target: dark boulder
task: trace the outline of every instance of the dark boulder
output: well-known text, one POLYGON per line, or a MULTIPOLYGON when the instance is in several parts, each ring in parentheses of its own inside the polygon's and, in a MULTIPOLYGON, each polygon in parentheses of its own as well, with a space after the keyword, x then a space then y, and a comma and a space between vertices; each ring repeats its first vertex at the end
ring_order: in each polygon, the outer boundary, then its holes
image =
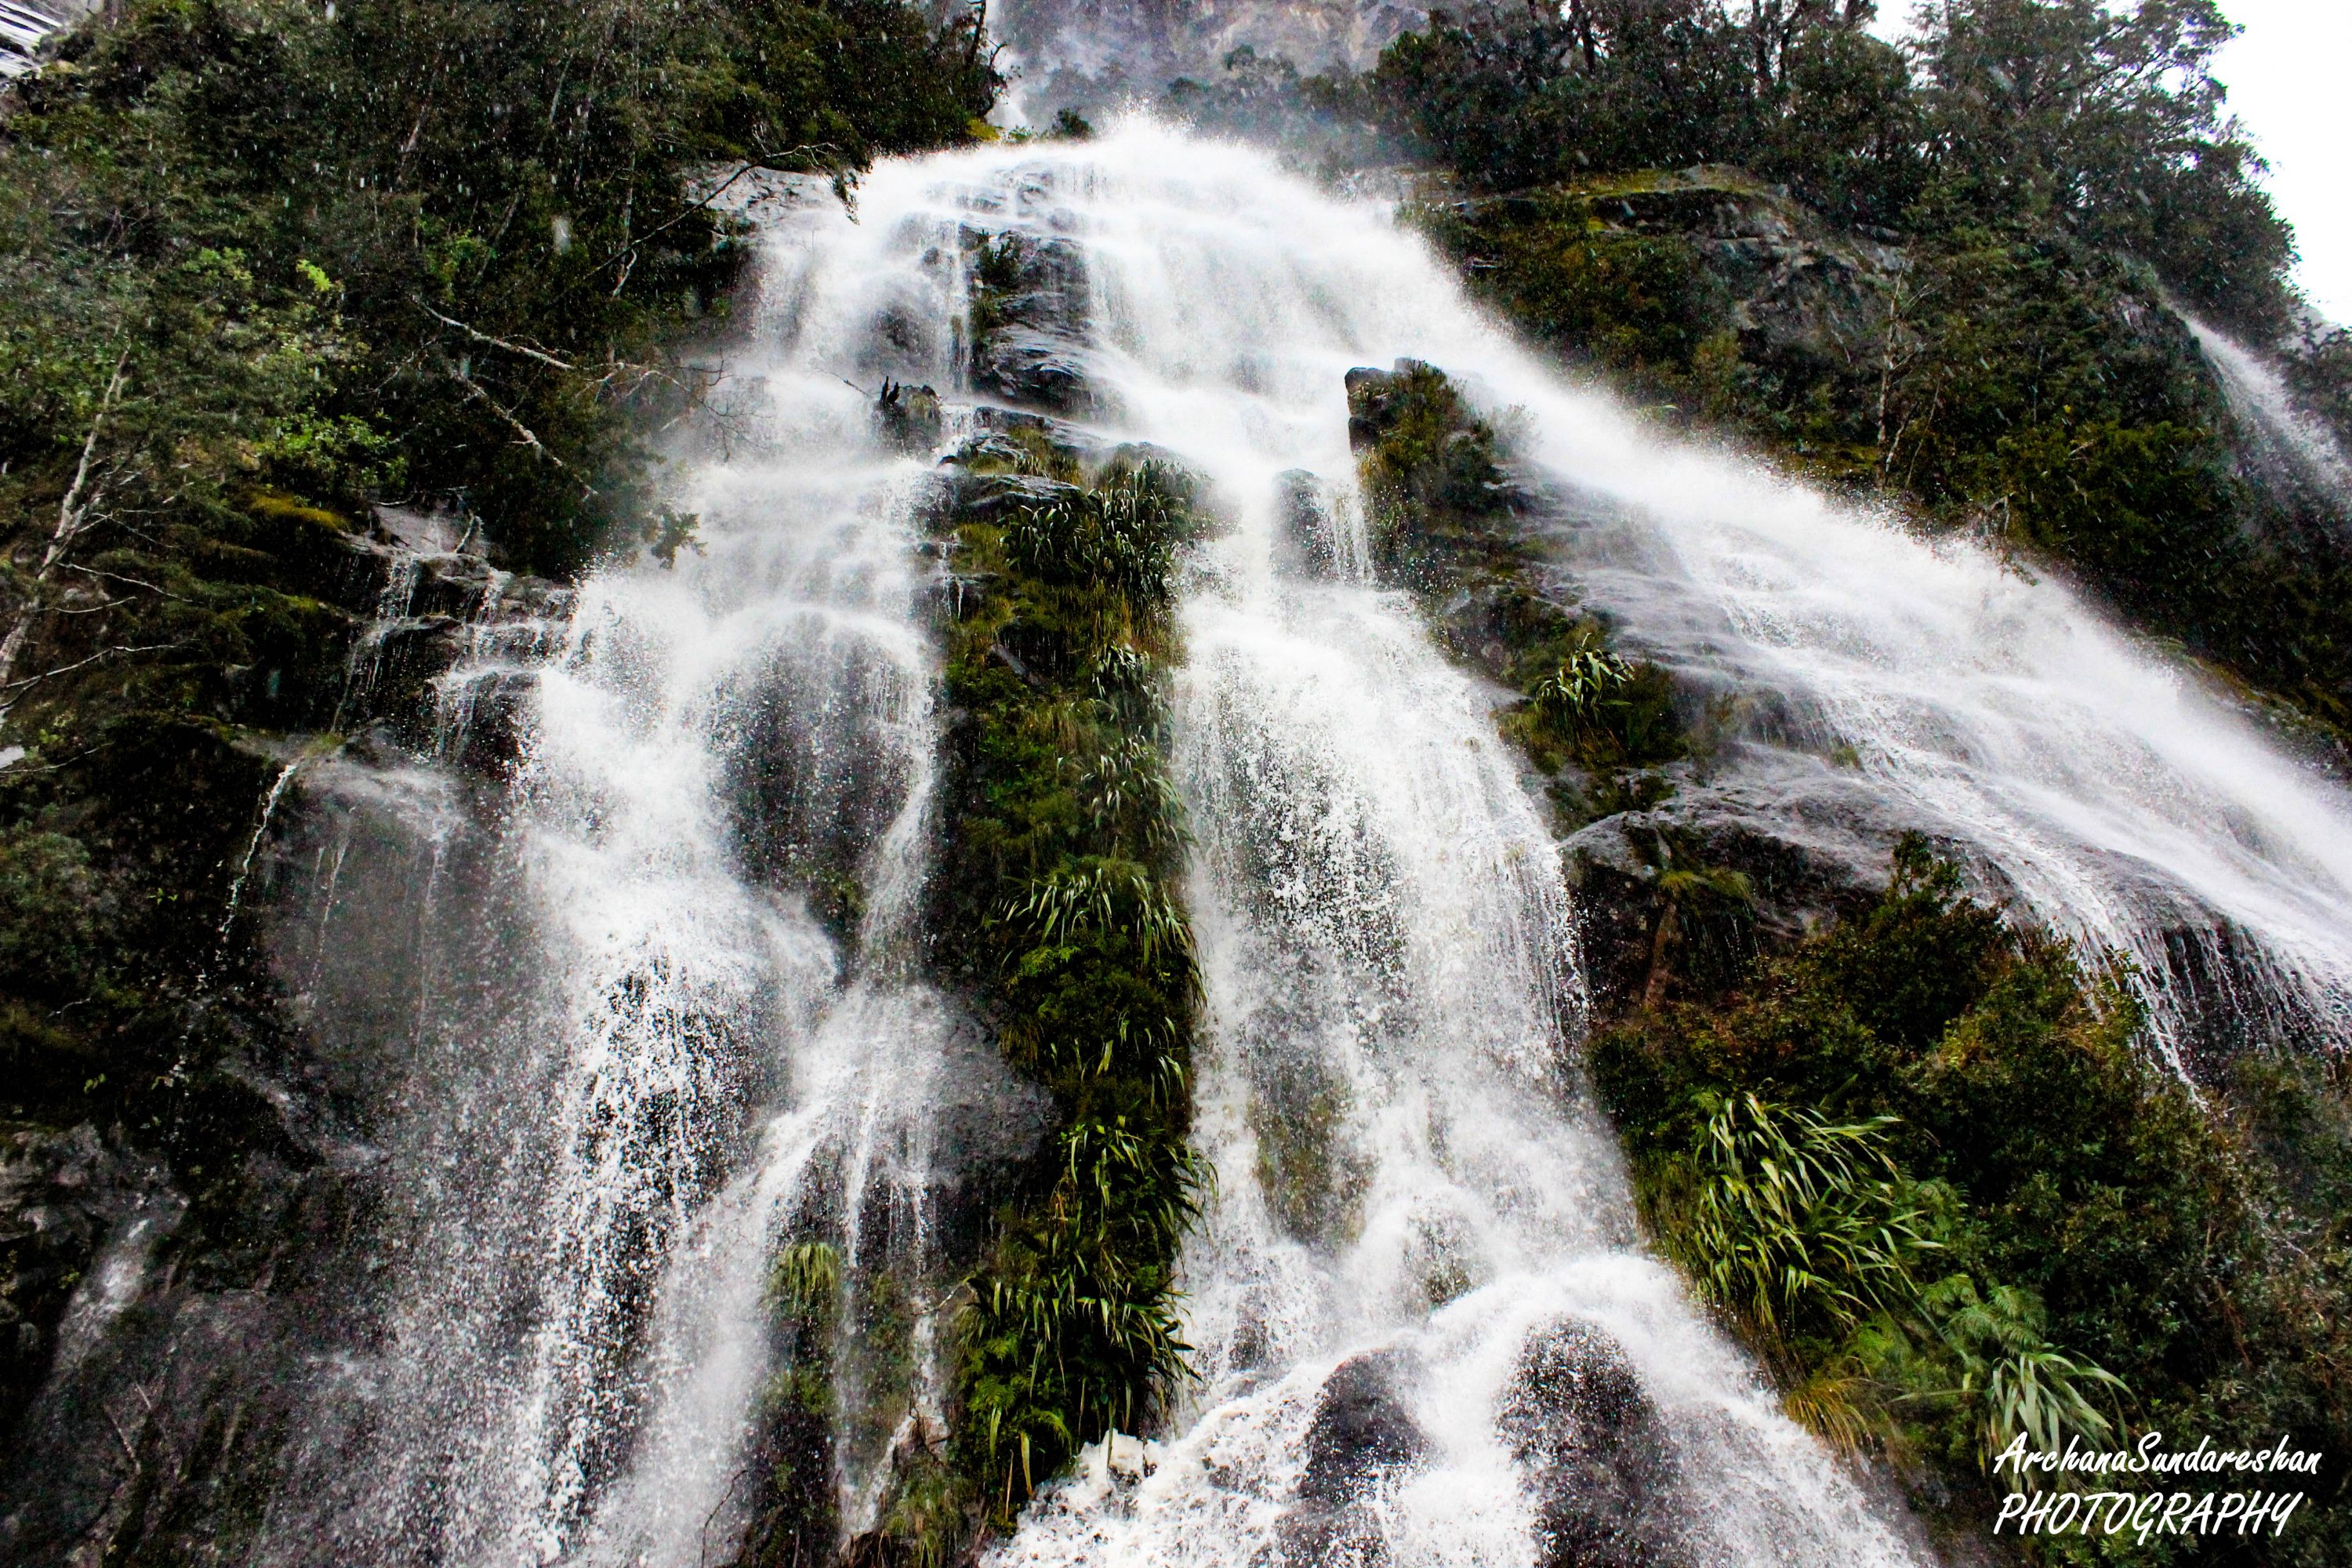
POLYGON ((894 450, 914 454, 929 453, 939 446, 943 427, 943 416, 938 394, 929 385, 908 386, 886 378, 876 401, 877 426, 884 444, 894 450))
POLYGON ((1034 405, 1057 413, 1083 416, 1096 412, 1096 402, 1087 382, 1080 349, 1060 336, 1021 326, 1007 326, 991 333, 974 357, 971 380, 976 388, 1018 402, 1034 405))
POLYGON ((1538 1516, 1538 1568, 1677 1568, 1691 1562, 1676 1518, 1676 1466, 1665 1426, 1620 1344, 1590 1324, 1565 1318, 1533 1336, 1523 1352, 1500 1412, 1500 1427, 1529 1478, 1538 1516))
POLYGON ((1307 1462, 1297 1488, 1297 1500, 1276 1521, 1276 1542, 1283 1561, 1297 1568, 1324 1563, 1368 1564, 1385 1557, 1384 1544, 1365 1505, 1378 1486, 1420 1461, 1427 1445, 1401 1392, 1412 1369, 1403 1352, 1382 1350, 1342 1363, 1325 1382, 1306 1438, 1307 1462))
POLYGON ((1041 238, 1013 229, 992 237, 970 237, 977 250, 974 271, 970 380, 974 389, 1058 414, 1084 416, 1098 412, 1097 401, 1087 380, 1084 360, 1089 321, 1089 308, 1083 259, 1076 244, 1061 237, 1041 238))
POLYGON ((1779 951, 1873 903, 1885 885, 1885 866, 1900 828, 1858 774, 1795 756, 1712 784, 1686 781, 1675 795, 1648 810, 1620 813, 1576 832, 1564 845, 1564 860, 1577 900, 1580 942, 1597 1010, 1603 1017, 1620 1015, 1653 991, 1653 967, 1663 961, 1683 984, 1706 990, 1735 979, 1759 950, 1779 951), (1735 876, 1747 897, 1724 896, 1679 908, 1665 952, 1658 937, 1669 903, 1661 889, 1666 872, 1698 869, 1735 876))

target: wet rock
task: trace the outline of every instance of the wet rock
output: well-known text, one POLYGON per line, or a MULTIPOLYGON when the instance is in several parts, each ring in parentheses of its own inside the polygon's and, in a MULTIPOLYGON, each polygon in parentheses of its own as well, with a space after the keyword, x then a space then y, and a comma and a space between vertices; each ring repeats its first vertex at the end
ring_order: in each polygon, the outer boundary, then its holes
POLYGON ((988 521, 1000 521, 1006 513, 1078 498, 1084 494, 1082 487, 1064 481, 1029 474, 961 472, 949 479, 949 505, 958 517, 988 521))
POLYGON ((943 425, 940 402, 935 390, 927 384, 909 387, 886 378, 877 400, 876 412, 878 427, 884 443, 897 451, 918 454, 933 451, 940 444, 943 425))
POLYGON ((424 748, 470 773, 493 780, 509 776, 520 758, 539 684, 536 669, 493 668, 457 680, 445 682, 436 694, 435 730, 424 748))
POLYGON ((1318 580, 1332 580, 1342 574, 1347 554, 1328 488, 1318 477, 1307 471, 1293 469, 1277 476, 1275 545, 1276 568, 1289 575, 1318 580))
POLYGON ((980 248, 975 268, 974 303, 975 340, 971 347, 970 378, 975 389, 1058 414, 1085 416, 1101 412, 1084 369, 1089 311, 1082 255, 1072 241, 1011 231, 992 237, 971 237, 980 248))
POLYGON ((1409 380, 1417 373, 1431 369, 1424 362, 1401 357, 1388 372, 1363 365, 1348 370, 1343 380, 1349 409, 1349 432, 1352 449, 1362 453, 1391 427, 1402 411, 1409 380))
POLYGON ((1055 335, 1015 325, 992 334, 983 351, 975 356, 971 381, 977 388, 1065 414, 1083 416, 1096 412, 1094 397, 1087 385, 1083 360, 1076 347, 1055 335))
POLYGON ((1674 955, 1692 979, 1728 978, 1759 950, 1786 947, 1842 916, 1865 910, 1885 888, 1892 848, 1904 827, 1860 779, 1809 758, 1792 757, 1747 778, 1712 785, 1685 781, 1675 795, 1651 809, 1622 813, 1585 827, 1565 840, 1564 863, 1578 900, 1580 935, 1597 1010, 1603 1016, 1622 1011, 1642 996, 1649 984, 1658 927, 1666 909, 1658 880, 1668 868, 1728 871, 1744 878, 1751 899, 1717 923, 1683 931, 1683 940, 1700 948, 1674 955))
POLYGON ((0 1431, 7 1428, 48 1372, 62 1321, 110 1235, 129 1222, 138 1182, 125 1156, 89 1124, 61 1131, 25 1123, 0 1131, 0 1431))
POLYGON ((1382 1350, 1342 1363, 1325 1382, 1306 1438, 1307 1460, 1294 1504, 1277 1521, 1276 1536, 1282 1561, 1295 1568, 1325 1563, 1370 1563, 1385 1559, 1385 1545, 1365 1504, 1379 1486, 1420 1461, 1427 1444, 1402 1394, 1414 1369, 1404 1352, 1382 1350))
POLYGON ((1500 1428, 1529 1478, 1538 1516, 1538 1568, 1679 1568, 1692 1562, 1675 1518, 1676 1468, 1665 1426, 1623 1352, 1612 1338, 1590 1324, 1566 1318, 1533 1336, 1523 1352, 1500 1412, 1500 1428))
POLYGON ((296 1350, 306 1335, 300 1311, 258 1289, 215 1292, 167 1287, 142 1300, 89 1360, 58 1381, 37 1409, 4 1487, 7 1510, 0 1515, 0 1559, 13 1563, 247 1561, 268 1501, 273 1462, 289 1435, 304 1368, 296 1350))
POLYGON ((984 440, 990 436, 1031 432, 1067 453, 1087 454, 1097 444, 1081 426, 1054 416, 1029 410, 983 404, 975 405, 971 412, 972 425, 984 440))

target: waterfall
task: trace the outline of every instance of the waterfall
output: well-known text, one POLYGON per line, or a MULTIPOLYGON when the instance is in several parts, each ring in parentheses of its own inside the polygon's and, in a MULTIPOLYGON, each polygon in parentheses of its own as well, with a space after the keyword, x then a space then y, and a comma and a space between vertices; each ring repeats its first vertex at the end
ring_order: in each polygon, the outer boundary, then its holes
MULTIPOLYGON (((460 729, 483 687, 516 688, 520 744, 510 784, 481 784, 425 761, 338 761, 289 859, 310 873, 278 921, 278 958, 303 1015, 402 1072, 355 1089, 372 1141, 353 1159, 387 1173, 362 1270, 380 1281, 360 1344, 329 1357, 272 1508, 262 1562, 698 1563, 708 1540, 740 1537, 767 1479, 749 1462, 772 1356, 771 1259, 794 1238, 837 1247, 853 1304, 889 1287, 910 1304, 914 1366, 896 1372, 843 1357, 856 1406, 939 1423, 937 1191, 961 1153, 1002 1159, 972 1124, 1002 1116, 994 1060, 915 965, 934 772, 934 672, 911 510, 923 468, 874 440, 867 400, 832 374, 850 348, 826 333, 872 317, 872 289, 908 280, 946 297, 915 258, 835 215, 821 248, 786 217, 772 223, 754 343, 678 500, 700 531, 673 566, 615 563, 585 580, 543 653, 516 635, 471 637, 472 661, 441 681, 434 751, 445 763, 467 752, 460 729)), ((895 1429, 841 1455, 842 1517, 852 1525, 895 1429)))
POLYGON ((993 1551, 999 1563, 1219 1563, 1281 1558, 1521 1563, 1591 1500, 1550 1443, 1563 1399, 1602 1399, 1651 1458, 1622 1499, 1660 1562, 1923 1562, 1907 1520, 1785 1416, 1762 1377, 1639 1241, 1624 1173, 1576 1061, 1588 1001, 1562 850, 1493 720, 1503 695, 1440 657, 1410 600, 1348 570, 1312 581, 1286 568, 1279 521, 1305 471, 1342 519, 1354 505, 1344 374, 1411 355, 1445 368, 1512 434, 1559 553, 1631 649, 1670 667, 1723 718, 1684 795, 1880 867, 1895 828, 1926 827, 2087 954, 2131 957, 2164 1050, 2185 1050, 2180 966, 2225 975, 2263 1026, 2352 1042, 2352 802, 2184 670, 2105 622, 2062 584, 1840 506, 1731 454, 1669 442, 1514 342, 1384 207, 1333 198, 1254 153, 1139 121, 1094 143, 1007 143, 877 166, 850 214, 821 202, 766 210, 761 292, 707 440, 677 466, 700 548, 593 572, 544 651, 498 641, 444 685, 456 711, 491 679, 516 689, 521 749, 509 779, 466 778, 456 759, 319 763, 274 930, 279 969, 313 1027, 376 1039, 386 1081, 345 1085, 381 1198, 365 1216, 362 1326, 317 1355, 317 1393, 285 1458, 262 1563, 726 1563, 756 1522, 759 1427, 776 1369, 770 1266, 788 1241, 833 1246, 849 1300, 904 1299, 904 1354, 842 1357, 832 1492, 844 1532, 870 1525, 887 1455, 939 1426, 957 1205, 1031 1144, 1035 1117, 955 1001, 927 984, 920 925, 941 735, 919 515, 931 454, 893 455, 855 382, 946 387, 949 444, 975 427, 961 312, 971 244, 1008 228, 1064 243, 1082 263, 1088 422, 1057 426, 1076 445, 1151 442, 1199 472, 1224 527, 1185 566, 1173 752, 1197 844, 1187 880, 1207 995, 1193 1096, 1216 1190, 1181 1264, 1198 1378, 1141 1465, 1099 1447, 993 1551))
POLYGON ((95 0, 0 0, 0 82, 37 68, 40 49, 58 35, 80 21, 95 5, 95 0))
POLYGON ((2271 363, 2222 331, 2183 310, 2182 317, 2219 381, 2231 411, 2241 428, 2260 477, 2275 489, 2304 492, 2330 514, 2340 540, 2352 536, 2352 459, 2325 424, 2298 407, 2284 377, 2271 363))

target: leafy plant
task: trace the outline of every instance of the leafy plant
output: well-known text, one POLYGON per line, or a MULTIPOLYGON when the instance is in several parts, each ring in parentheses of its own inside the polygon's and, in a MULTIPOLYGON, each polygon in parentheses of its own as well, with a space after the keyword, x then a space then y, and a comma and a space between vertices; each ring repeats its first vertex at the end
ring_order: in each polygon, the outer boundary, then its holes
MULTIPOLYGON (((992 1239, 958 1319, 951 1465, 960 1487, 1000 1525, 1081 1446, 1117 1426, 1131 1430, 1155 1419, 1187 1367, 1176 1306, 1175 1258, 1198 1209, 1206 1170, 1187 1142, 1189 1054, 1199 982, 1190 923, 1171 889, 1185 840, 1181 801, 1167 773, 1162 687, 1177 549, 1197 531, 1191 483, 1159 460, 1112 463, 1091 485, 1043 500, 1007 485, 1003 510, 947 515, 973 584, 948 627, 950 697, 960 714, 937 919, 1008 1060, 1051 1094, 1057 1127, 1049 1149, 994 1216, 992 1239)), ((1031 445, 1037 470, 1076 475, 1076 458, 1041 435, 1031 445)))
POLYGON ((1913 1269, 1923 1255, 1939 1250, 1935 1194, 1906 1182, 1886 1148, 1894 1117, 1839 1123, 1809 1108, 1771 1103, 1754 1093, 1703 1090, 1694 1098, 1700 1122, 1689 1147, 1666 1163, 1656 1188, 1665 1243, 1708 1300, 1747 1320, 1768 1342, 1783 1347, 1806 1330, 1849 1331, 1873 1313, 1902 1310, 1915 1294, 1913 1269))
POLYGON ((1171 597, 1173 556, 1187 516, 1160 464, 1147 463, 1112 477, 1100 488, 1021 510, 1005 530, 1007 559, 1015 568, 1046 584, 1092 586, 1114 591, 1139 619, 1155 620, 1164 615, 1171 597))
MULTIPOLYGON (((2123 1381, 2095 1364, 2058 1352, 2042 1336, 2046 1314, 2033 1293, 2013 1286, 1997 1286, 1981 1294, 1968 1275, 1956 1275, 1929 1289, 1922 1304, 1961 1365, 1962 1378, 1951 1395, 1980 1411, 1982 1459, 1990 1471, 1994 1458, 2021 1436, 2033 1452, 2063 1453, 2071 1437, 2094 1449, 2106 1447, 2118 1424, 2112 1415, 2128 1394, 2123 1381)), ((2031 1484, 2024 1471, 2011 1470, 2008 1481, 2014 1490, 2031 1484)))
POLYGON ((1025 896, 1007 908, 1004 918, 1027 929, 1041 944, 1064 945, 1087 935, 1117 931, 1134 942, 1144 963, 1152 963, 1166 954, 1191 958, 1192 941, 1189 922, 1181 908, 1140 866, 1103 864, 1055 874, 1035 884, 1025 896))
POLYGON ((802 1320, 822 1320, 834 1312, 842 1280, 839 1249, 824 1241, 805 1240, 790 1244, 779 1252, 772 1266, 769 1285, 771 1298, 786 1317, 802 1320))
POLYGON ((1058 1176, 1045 1204, 1001 1236, 993 1267, 963 1315, 966 1438, 988 1479, 992 1507, 1006 1512, 1080 1447, 1113 1429, 1134 1430, 1156 1415, 1169 1390, 1188 1374, 1188 1354, 1169 1289, 1174 1249, 1197 1215, 1208 1171, 1193 1152, 1120 1119, 1080 1121, 1062 1134, 1058 1176))
POLYGON ((1532 691, 1531 700, 1574 727, 1593 723, 1609 695, 1628 685, 1633 678, 1633 669, 1622 658, 1604 649, 1584 648, 1575 651, 1532 691))
MULTIPOLYGON (((2053 936, 1966 895, 1958 869, 1916 839, 1900 847, 1888 889, 1873 903, 1728 976, 1686 980, 1675 999, 1597 1033, 1589 1054, 1597 1090, 1625 1136, 1645 1214, 1700 1292, 1744 1304, 1729 1310, 1780 1375, 1790 1413, 1835 1439, 1884 1449, 1956 1529, 1989 1525, 2007 1477, 1988 1475, 1988 1459, 2011 1443, 2125 1447, 2124 1417, 2147 1429, 2210 1435, 2216 1447, 2290 1445, 2332 1456, 2352 1435, 2328 1379, 2352 1352, 2346 1289, 2352 1257, 2339 1211, 2352 1165, 2352 1112, 2336 1073, 2296 1053, 2248 1053, 2208 1084, 2203 1104, 2139 1046, 2139 1012, 2053 936), (1779 1338, 1755 1328, 1753 1244, 1724 1271, 1675 1237, 1696 1182, 1712 1175, 1700 1093, 1746 1123, 1745 1095, 1775 1109, 1809 1109, 1822 1126, 1878 1129, 1844 1159, 1865 1190, 1892 1182, 1939 1247, 1909 1259, 1916 1294, 1850 1285, 1816 1292, 1793 1313, 1768 1289, 1779 1338)), ((2324 1513, 2252 1559, 2282 1563, 2336 1560, 2347 1543, 2344 1524, 2324 1513)), ((1720 1231, 1743 1238, 1774 1222, 1724 1193, 1720 1231)), ((1804 1151, 1803 1122, 1776 1115, 1780 1139, 1804 1151)), ((1802 1214, 1803 1178, 1781 1208, 1802 1214)))

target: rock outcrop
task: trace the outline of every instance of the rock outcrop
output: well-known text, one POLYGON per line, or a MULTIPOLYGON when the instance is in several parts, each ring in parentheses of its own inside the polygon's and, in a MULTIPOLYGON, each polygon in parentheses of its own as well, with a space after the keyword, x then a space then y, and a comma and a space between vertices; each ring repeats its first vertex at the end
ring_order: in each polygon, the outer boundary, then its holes
POLYGON ((1621 1347, 1607 1333, 1587 1323, 1566 1318, 1532 1336, 1522 1354, 1501 1412, 1501 1429, 1528 1474, 1537 1504, 1539 1568, 1679 1568, 1692 1562, 1676 1522, 1676 1466, 1665 1425, 1621 1347))
POLYGON ((1365 1506, 1376 1489, 1421 1460, 1427 1444, 1403 1396, 1413 1369, 1408 1355, 1393 1350, 1359 1355, 1337 1367, 1324 1383, 1306 1439, 1306 1462, 1295 1501, 1276 1524, 1276 1541, 1284 1563, 1294 1568, 1327 1563, 1365 1566, 1384 1559, 1384 1546, 1365 1506))

